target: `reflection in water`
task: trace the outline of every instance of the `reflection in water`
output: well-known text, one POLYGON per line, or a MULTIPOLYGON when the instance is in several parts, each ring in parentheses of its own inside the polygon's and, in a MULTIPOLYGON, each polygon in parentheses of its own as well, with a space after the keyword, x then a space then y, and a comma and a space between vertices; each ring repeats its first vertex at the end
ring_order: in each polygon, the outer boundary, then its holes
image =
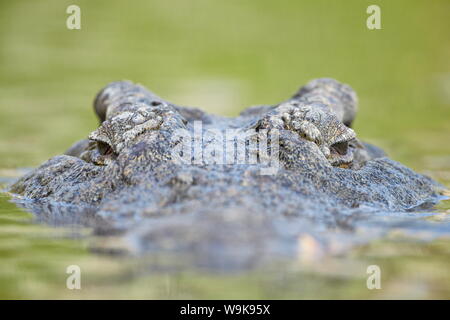
POLYGON ((197 267, 227 271, 256 268, 275 260, 290 260, 305 255, 331 255, 344 254, 353 248, 381 238, 385 238, 393 234, 414 240, 429 241, 450 235, 450 215, 445 215, 435 218, 440 213, 433 210, 409 212, 388 212, 378 211, 368 207, 346 212, 342 223, 332 227, 326 225, 323 221, 298 217, 268 217, 235 209, 210 213, 206 216, 198 214, 184 214, 146 219, 137 222, 135 227, 120 229, 114 226, 108 226, 108 221, 97 215, 95 208, 44 201, 13 200, 18 206, 34 214, 35 222, 62 227, 91 227, 94 235, 99 238, 106 237, 110 240, 96 241, 95 252, 118 252, 140 256, 156 254, 178 257, 183 257, 182 262, 170 267, 193 268, 197 267), (221 232, 213 231, 219 225, 221 232))
MULTIPOLYGON (((98 228, 105 222, 95 214, 94 208, 80 208, 69 205, 19 199, 14 200, 17 207, 4 194, 0 199, 0 230, 3 238, 0 254, 4 267, 0 276, 3 285, 0 294, 4 297, 38 297, 163 298, 257 297, 273 298, 406 297, 417 298, 432 297, 449 298, 448 275, 450 222, 448 201, 441 202, 436 208, 414 212, 378 212, 368 209, 356 219, 350 228, 333 229, 319 228, 310 221, 278 219, 273 231, 258 233, 261 238, 246 237, 240 229, 218 216, 214 222, 236 234, 236 243, 227 246, 217 238, 213 244, 201 242, 206 231, 204 226, 189 215, 175 216, 176 224, 156 219, 145 223, 131 232, 98 228), (79 263, 89 274, 88 290, 75 294, 64 288, 65 266, 79 263), (365 286, 366 266, 379 263, 386 274, 383 293, 370 292, 365 286), (187 241, 182 245, 171 243, 174 233, 181 233, 187 241), (134 291, 131 296, 123 295, 122 290, 129 291, 131 287, 134 291), (231 285, 219 295, 216 288, 231 285), (18 208, 33 212, 31 216, 18 208), (419 274, 411 274, 411 269, 416 270, 419 274), (211 244, 216 250, 211 251, 211 244)), ((250 219, 248 223, 258 226, 258 221, 250 219)), ((3 182, 8 183, 14 178, 6 178, 3 182)))

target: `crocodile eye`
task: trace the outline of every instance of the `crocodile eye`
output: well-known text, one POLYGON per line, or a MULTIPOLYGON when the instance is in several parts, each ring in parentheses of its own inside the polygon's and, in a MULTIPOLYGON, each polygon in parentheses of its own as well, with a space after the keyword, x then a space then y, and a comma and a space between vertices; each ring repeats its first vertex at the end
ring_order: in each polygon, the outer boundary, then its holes
POLYGON ((114 152, 111 146, 108 144, 102 141, 97 141, 97 147, 101 155, 110 155, 114 153, 114 152))
POLYGON ((333 144, 330 148, 331 150, 340 155, 346 155, 348 150, 348 141, 343 141, 345 142, 340 142, 333 144))

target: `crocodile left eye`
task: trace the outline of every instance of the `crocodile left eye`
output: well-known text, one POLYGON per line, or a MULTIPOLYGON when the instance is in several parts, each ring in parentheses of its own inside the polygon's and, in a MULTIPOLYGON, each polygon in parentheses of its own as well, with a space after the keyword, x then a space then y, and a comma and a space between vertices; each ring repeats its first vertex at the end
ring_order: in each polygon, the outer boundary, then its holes
POLYGON ((348 151, 348 142, 346 141, 342 142, 339 142, 332 145, 331 145, 330 149, 336 153, 340 155, 346 155, 348 151))

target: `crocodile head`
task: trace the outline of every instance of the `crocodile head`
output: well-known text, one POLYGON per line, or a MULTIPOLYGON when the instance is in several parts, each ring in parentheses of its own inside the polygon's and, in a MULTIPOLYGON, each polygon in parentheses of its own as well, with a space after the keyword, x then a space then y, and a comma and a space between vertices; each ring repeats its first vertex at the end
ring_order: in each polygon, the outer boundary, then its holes
POLYGON ((12 192, 29 199, 68 205, 79 209, 87 208, 101 219, 95 221, 95 228, 121 230, 137 240, 140 249, 146 250, 167 245, 168 240, 176 250, 188 247, 219 259, 216 253, 239 246, 247 248, 270 241, 269 248, 276 248, 272 242, 282 243, 295 236, 311 222, 321 227, 351 228, 361 216, 374 211, 406 211, 423 204, 437 201, 439 184, 387 158, 381 150, 360 141, 351 127, 357 108, 356 94, 350 87, 331 79, 317 79, 304 86, 291 98, 277 105, 252 107, 233 118, 210 115, 198 109, 178 106, 160 98, 141 86, 125 81, 111 83, 98 94, 93 105, 100 122, 99 127, 88 135, 88 139, 78 142, 63 155, 55 157, 22 178, 11 187, 12 192), (279 223, 285 223, 285 228, 279 228, 279 223))

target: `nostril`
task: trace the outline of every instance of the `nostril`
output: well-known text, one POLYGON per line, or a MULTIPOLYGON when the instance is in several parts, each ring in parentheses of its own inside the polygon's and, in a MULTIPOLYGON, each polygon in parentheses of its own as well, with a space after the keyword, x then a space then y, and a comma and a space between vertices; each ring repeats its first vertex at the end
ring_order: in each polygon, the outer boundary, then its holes
POLYGON ((348 141, 343 141, 345 142, 340 142, 333 144, 330 148, 331 150, 340 155, 346 155, 348 151, 348 141))

